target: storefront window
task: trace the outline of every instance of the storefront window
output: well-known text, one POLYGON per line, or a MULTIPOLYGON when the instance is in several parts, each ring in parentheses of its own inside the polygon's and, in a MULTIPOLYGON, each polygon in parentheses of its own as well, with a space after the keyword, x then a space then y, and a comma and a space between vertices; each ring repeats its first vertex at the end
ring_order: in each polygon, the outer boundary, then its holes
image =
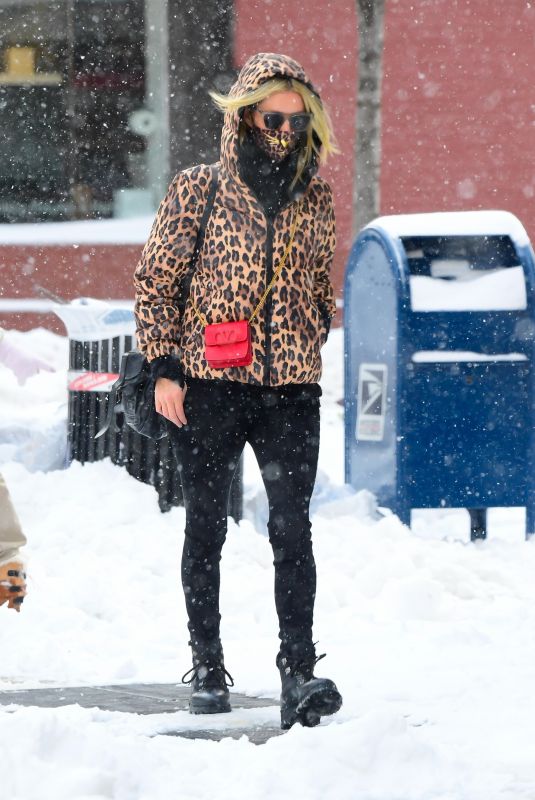
POLYGON ((15 222, 108 217, 125 212, 124 195, 144 200, 146 138, 131 131, 132 114, 144 105, 144 47, 143 0, 64 0, 60 2, 0 1, 0 218, 0 222, 15 222))

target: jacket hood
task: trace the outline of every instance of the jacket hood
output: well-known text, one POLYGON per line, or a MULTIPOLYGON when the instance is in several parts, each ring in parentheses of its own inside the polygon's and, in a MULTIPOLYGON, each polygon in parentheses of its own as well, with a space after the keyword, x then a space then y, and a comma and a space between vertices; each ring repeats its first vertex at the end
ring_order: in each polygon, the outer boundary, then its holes
MULTIPOLYGON (((285 55, 269 53, 258 53, 248 59, 242 68, 235 83, 228 94, 233 97, 238 97, 255 89, 268 80, 279 77, 296 79, 305 85, 319 97, 318 93, 312 84, 302 66, 296 61, 285 55)), ((225 112, 221 140, 221 164, 232 174, 237 175, 238 153, 238 133, 240 121, 240 114, 234 110, 233 112, 225 112)))

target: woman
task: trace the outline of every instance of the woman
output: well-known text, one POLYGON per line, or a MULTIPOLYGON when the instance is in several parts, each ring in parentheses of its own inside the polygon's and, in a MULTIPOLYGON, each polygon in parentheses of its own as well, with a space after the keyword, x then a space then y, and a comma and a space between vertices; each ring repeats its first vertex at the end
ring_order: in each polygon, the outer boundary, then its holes
MULTIPOLYGON (((24 563, 20 551, 26 544, 26 539, 11 500, 8 489, 0 472, 0 606, 7 602, 7 608, 20 612, 26 593, 26 576, 24 563)), ((21 386, 31 376, 43 369, 50 371, 51 367, 43 361, 21 349, 10 341, 4 330, 0 327, 0 362, 12 370, 21 386)))
POLYGON ((20 611, 26 592, 26 575, 20 553, 20 548, 26 544, 26 538, 23 533, 17 516, 12 504, 8 490, 2 475, 0 473, 0 606, 7 602, 7 607, 20 611))
POLYGON ((167 418, 184 493, 186 524, 182 572, 193 658, 191 713, 212 713, 231 710, 219 630, 219 562, 227 526, 227 503, 232 478, 246 442, 251 444, 260 466, 269 501, 269 538, 274 551, 276 605, 279 621, 280 648, 276 661, 282 678, 281 723, 285 729, 297 722, 309 727, 340 708, 342 698, 333 682, 312 675, 317 660, 312 635, 316 575, 310 535, 309 504, 315 479, 319 446, 320 348, 326 340, 335 305, 329 272, 335 246, 333 202, 329 185, 315 175, 319 160, 336 151, 327 114, 301 66, 286 56, 260 53, 246 62, 228 96, 212 93, 215 103, 225 112, 215 197, 209 209, 210 186, 214 186, 211 168, 201 165, 178 174, 162 203, 135 275, 138 343, 151 365, 157 411, 167 418), (197 240, 199 228, 209 210, 202 247, 197 240))

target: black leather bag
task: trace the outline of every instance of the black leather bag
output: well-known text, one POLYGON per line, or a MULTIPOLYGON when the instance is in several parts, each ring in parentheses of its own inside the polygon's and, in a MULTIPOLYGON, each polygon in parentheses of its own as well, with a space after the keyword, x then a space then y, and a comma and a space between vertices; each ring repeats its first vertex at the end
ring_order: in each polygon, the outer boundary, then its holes
MULTIPOLYGON (((154 382, 152 378, 149 364, 146 358, 139 351, 130 351, 122 355, 119 377, 110 390, 108 413, 106 422, 95 438, 102 436, 110 426, 114 413, 123 415, 122 424, 126 424, 139 434, 154 440, 159 440, 167 435, 166 420, 156 411, 154 396, 154 382)), ((118 427, 122 427, 119 422, 118 427)))
POLYGON ((155 409, 155 385, 150 373, 150 367, 145 357, 137 351, 132 351, 122 355, 121 370, 119 380, 121 395, 121 404, 125 423, 139 434, 155 440, 159 440, 167 435, 165 420, 155 409), (123 382, 121 386, 121 375, 123 382))

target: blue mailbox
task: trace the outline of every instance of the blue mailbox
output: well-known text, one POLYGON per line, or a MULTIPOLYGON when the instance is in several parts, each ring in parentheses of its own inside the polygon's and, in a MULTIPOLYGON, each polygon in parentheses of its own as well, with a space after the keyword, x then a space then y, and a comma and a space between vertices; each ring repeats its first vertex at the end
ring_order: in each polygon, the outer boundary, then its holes
POLYGON ((345 443, 346 481, 356 488, 372 490, 381 505, 389 507, 408 525, 412 508, 463 507, 473 511, 495 506, 525 506, 527 536, 535 532, 535 438, 534 434, 535 260, 529 239, 519 220, 510 213, 479 211, 379 217, 359 233, 347 264, 345 288, 345 443))

